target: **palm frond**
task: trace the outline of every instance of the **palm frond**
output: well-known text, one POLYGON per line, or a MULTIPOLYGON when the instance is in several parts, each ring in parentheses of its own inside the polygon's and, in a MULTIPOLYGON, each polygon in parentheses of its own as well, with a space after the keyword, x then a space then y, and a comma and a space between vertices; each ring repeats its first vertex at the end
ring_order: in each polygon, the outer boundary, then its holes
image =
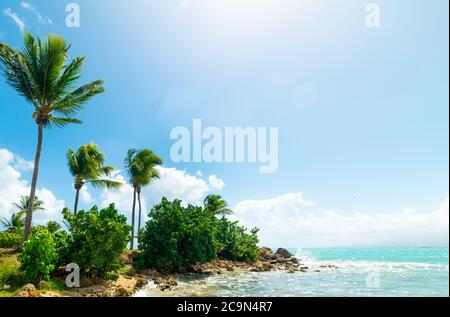
POLYGON ((50 116, 49 119, 49 121, 46 127, 55 127, 53 126, 60 127, 64 127, 69 124, 82 124, 82 121, 78 119, 74 118, 62 117, 63 118, 59 117, 50 116))
POLYGON ((122 182, 106 179, 97 179, 95 180, 91 180, 87 181, 95 188, 105 189, 117 189, 124 185, 122 182))

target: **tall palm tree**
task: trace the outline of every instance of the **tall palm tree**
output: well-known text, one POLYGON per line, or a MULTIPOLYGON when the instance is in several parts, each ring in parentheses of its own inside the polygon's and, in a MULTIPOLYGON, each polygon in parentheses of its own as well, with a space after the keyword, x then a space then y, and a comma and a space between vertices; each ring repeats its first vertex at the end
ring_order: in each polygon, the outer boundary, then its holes
MULTIPOLYGON (((9 228, 13 228, 22 229, 25 223, 23 218, 25 215, 30 201, 29 196, 22 196, 19 202, 12 204, 19 210, 11 215, 10 219, 4 218, 5 217, 0 218, 0 223, 4 225, 5 227, 9 228)), ((34 212, 40 210, 44 210, 43 205, 43 201, 39 200, 36 195, 32 204, 32 211, 34 212)))
POLYGON ((80 191, 85 184, 88 183, 97 188, 117 189, 124 183, 108 179, 108 178, 115 169, 113 166, 104 166, 104 156, 95 144, 91 143, 86 145, 82 145, 75 153, 71 148, 67 151, 67 159, 70 172, 74 178, 74 186, 76 193, 74 208, 74 215, 77 215, 79 196, 80 191))
POLYGON ((227 202, 219 195, 214 195, 212 194, 207 196, 204 200, 204 208, 209 211, 214 215, 219 215, 223 216, 232 214, 233 212, 228 206, 227 202))
POLYGON ((143 149, 139 150, 135 149, 130 149, 127 153, 125 160, 125 166, 129 179, 129 181, 133 188, 132 222, 132 236, 133 238, 129 248, 134 249, 135 215, 136 201, 136 197, 139 205, 138 233, 139 232, 141 225, 142 204, 141 203, 141 189, 146 186, 152 181, 159 178, 159 173, 156 167, 162 164, 162 160, 149 149, 143 149))
POLYGON ((82 123, 74 116, 81 110, 83 105, 95 95, 104 92, 103 81, 98 80, 82 86, 75 89, 76 83, 80 77, 80 71, 85 59, 84 57, 76 57, 68 62, 68 54, 70 47, 61 36, 50 35, 42 40, 26 32, 24 36, 24 45, 22 49, 14 49, 3 43, 0 43, 0 68, 8 84, 29 102, 34 108, 32 119, 36 122, 38 129, 38 138, 30 194, 30 202, 27 208, 23 241, 27 240, 31 232, 32 212, 32 201, 34 200, 38 177, 44 128, 63 127, 69 124, 78 124, 82 123))

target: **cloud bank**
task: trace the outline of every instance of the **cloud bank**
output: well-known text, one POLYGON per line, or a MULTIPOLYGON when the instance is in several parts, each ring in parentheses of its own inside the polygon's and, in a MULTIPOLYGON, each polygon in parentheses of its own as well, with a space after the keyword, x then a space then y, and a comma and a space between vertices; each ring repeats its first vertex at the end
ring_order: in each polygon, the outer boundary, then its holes
MULTIPOLYGON (((33 162, 27 161, 4 148, 0 148, 0 217, 4 217, 9 218, 12 213, 17 211, 12 204, 19 201, 21 196, 29 195, 30 187, 27 181, 23 179, 21 172, 28 171, 33 168, 33 162)), ((64 208, 65 204, 64 200, 57 199, 51 191, 45 188, 38 188, 36 194, 44 203, 45 211, 40 211, 35 214, 33 218, 33 224, 44 224, 49 220, 55 220, 59 221, 61 218, 61 210, 64 208)))
POLYGON ((337 247, 360 246, 412 246, 449 246, 449 202, 448 198, 435 210, 428 212, 419 212, 413 209, 406 209, 389 213, 377 214, 362 213, 346 214, 337 212, 333 210, 326 210, 318 213, 310 210, 315 204, 305 199, 303 193, 289 193, 275 198, 264 200, 248 200, 240 202, 235 206, 235 218, 240 220, 247 226, 258 226, 260 230, 261 243, 273 247, 283 246, 288 247, 337 247))

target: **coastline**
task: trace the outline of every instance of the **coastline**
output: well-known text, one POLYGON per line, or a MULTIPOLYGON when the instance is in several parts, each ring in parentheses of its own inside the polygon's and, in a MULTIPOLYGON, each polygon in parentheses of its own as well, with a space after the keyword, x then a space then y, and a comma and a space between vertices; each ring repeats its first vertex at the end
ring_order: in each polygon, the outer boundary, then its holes
POLYGON ((204 264, 196 264, 188 269, 177 272, 165 272, 152 269, 139 270, 133 269, 133 263, 134 253, 130 253, 124 254, 123 258, 126 264, 116 280, 103 280, 96 278, 81 279, 81 287, 65 291, 45 290, 45 284, 36 286, 29 284, 24 285, 14 297, 131 297, 141 290, 146 286, 150 284, 154 289, 158 289, 162 292, 170 292, 174 287, 179 285, 178 279, 186 277, 195 277, 201 280, 199 283, 206 283, 202 277, 206 277, 214 275, 220 275, 235 272, 257 272, 282 271, 287 274, 291 274, 297 272, 306 272, 310 269, 303 264, 292 254, 287 249, 280 248, 274 253, 270 248, 264 247, 259 248, 259 257, 257 261, 253 262, 244 262, 225 260, 220 259, 204 264))

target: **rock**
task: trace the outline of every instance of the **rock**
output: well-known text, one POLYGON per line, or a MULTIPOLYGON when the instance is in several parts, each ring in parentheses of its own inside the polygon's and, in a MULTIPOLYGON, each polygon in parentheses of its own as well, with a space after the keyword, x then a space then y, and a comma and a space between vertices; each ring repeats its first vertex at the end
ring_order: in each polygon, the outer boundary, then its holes
POLYGON ((270 263, 266 262, 257 262, 250 270, 250 271, 255 272, 265 272, 269 271, 274 268, 273 267, 270 263))
POLYGON ((41 291, 42 290, 48 288, 48 284, 47 282, 42 280, 42 281, 39 282, 38 287, 41 291))
POLYGON ((6 290, 8 290, 12 287, 9 285, 4 285, 3 289, 6 290))
POLYGON ((114 296, 119 297, 128 297, 132 295, 132 292, 128 290, 123 287, 118 287, 120 288, 117 288, 114 294, 114 296))
POLYGON ((178 284, 178 283, 174 277, 170 275, 167 279, 165 283, 166 285, 173 286, 177 286, 178 284))
POLYGON ((289 274, 292 274, 296 272, 296 270, 292 268, 289 268, 288 271, 289 274))
POLYGON ((36 288, 33 284, 27 284, 23 286, 17 294, 16 297, 38 297, 39 295, 39 294, 36 288))
POLYGON ((143 278, 138 278, 136 282, 135 287, 136 290, 139 289, 148 284, 148 280, 143 278))
POLYGON ((299 264, 299 260, 295 257, 292 257, 291 256, 290 261, 297 264, 298 262, 299 264))
POLYGON ((260 260, 270 260, 273 253, 271 249, 267 247, 263 247, 259 249, 259 256, 260 260))
POLYGON ((300 266, 300 269, 307 270, 310 268, 306 266, 302 266, 301 268, 300 266))
POLYGON ((316 270, 313 272, 322 272, 320 270, 316 270))
POLYGON ((276 253, 274 254, 279 255, 286 259, 292 257, 292 255, 288 250, 281 248, 279 248, 276 252, 276 253))
POLYGON ((155 277, 153 280, 154 284, 159 285, 163 283, 163 281, 161 277, 159 276, 155 277))
POLYGON ((229 264, 226 268, 226 269, 228 272, 232 272, 236 270, 230 265, 229 264))
POLYGON ((163 285, 162 285, 159 287, 161 291, 171 290, 171 289, 170 285, 165 284, 163 285))

